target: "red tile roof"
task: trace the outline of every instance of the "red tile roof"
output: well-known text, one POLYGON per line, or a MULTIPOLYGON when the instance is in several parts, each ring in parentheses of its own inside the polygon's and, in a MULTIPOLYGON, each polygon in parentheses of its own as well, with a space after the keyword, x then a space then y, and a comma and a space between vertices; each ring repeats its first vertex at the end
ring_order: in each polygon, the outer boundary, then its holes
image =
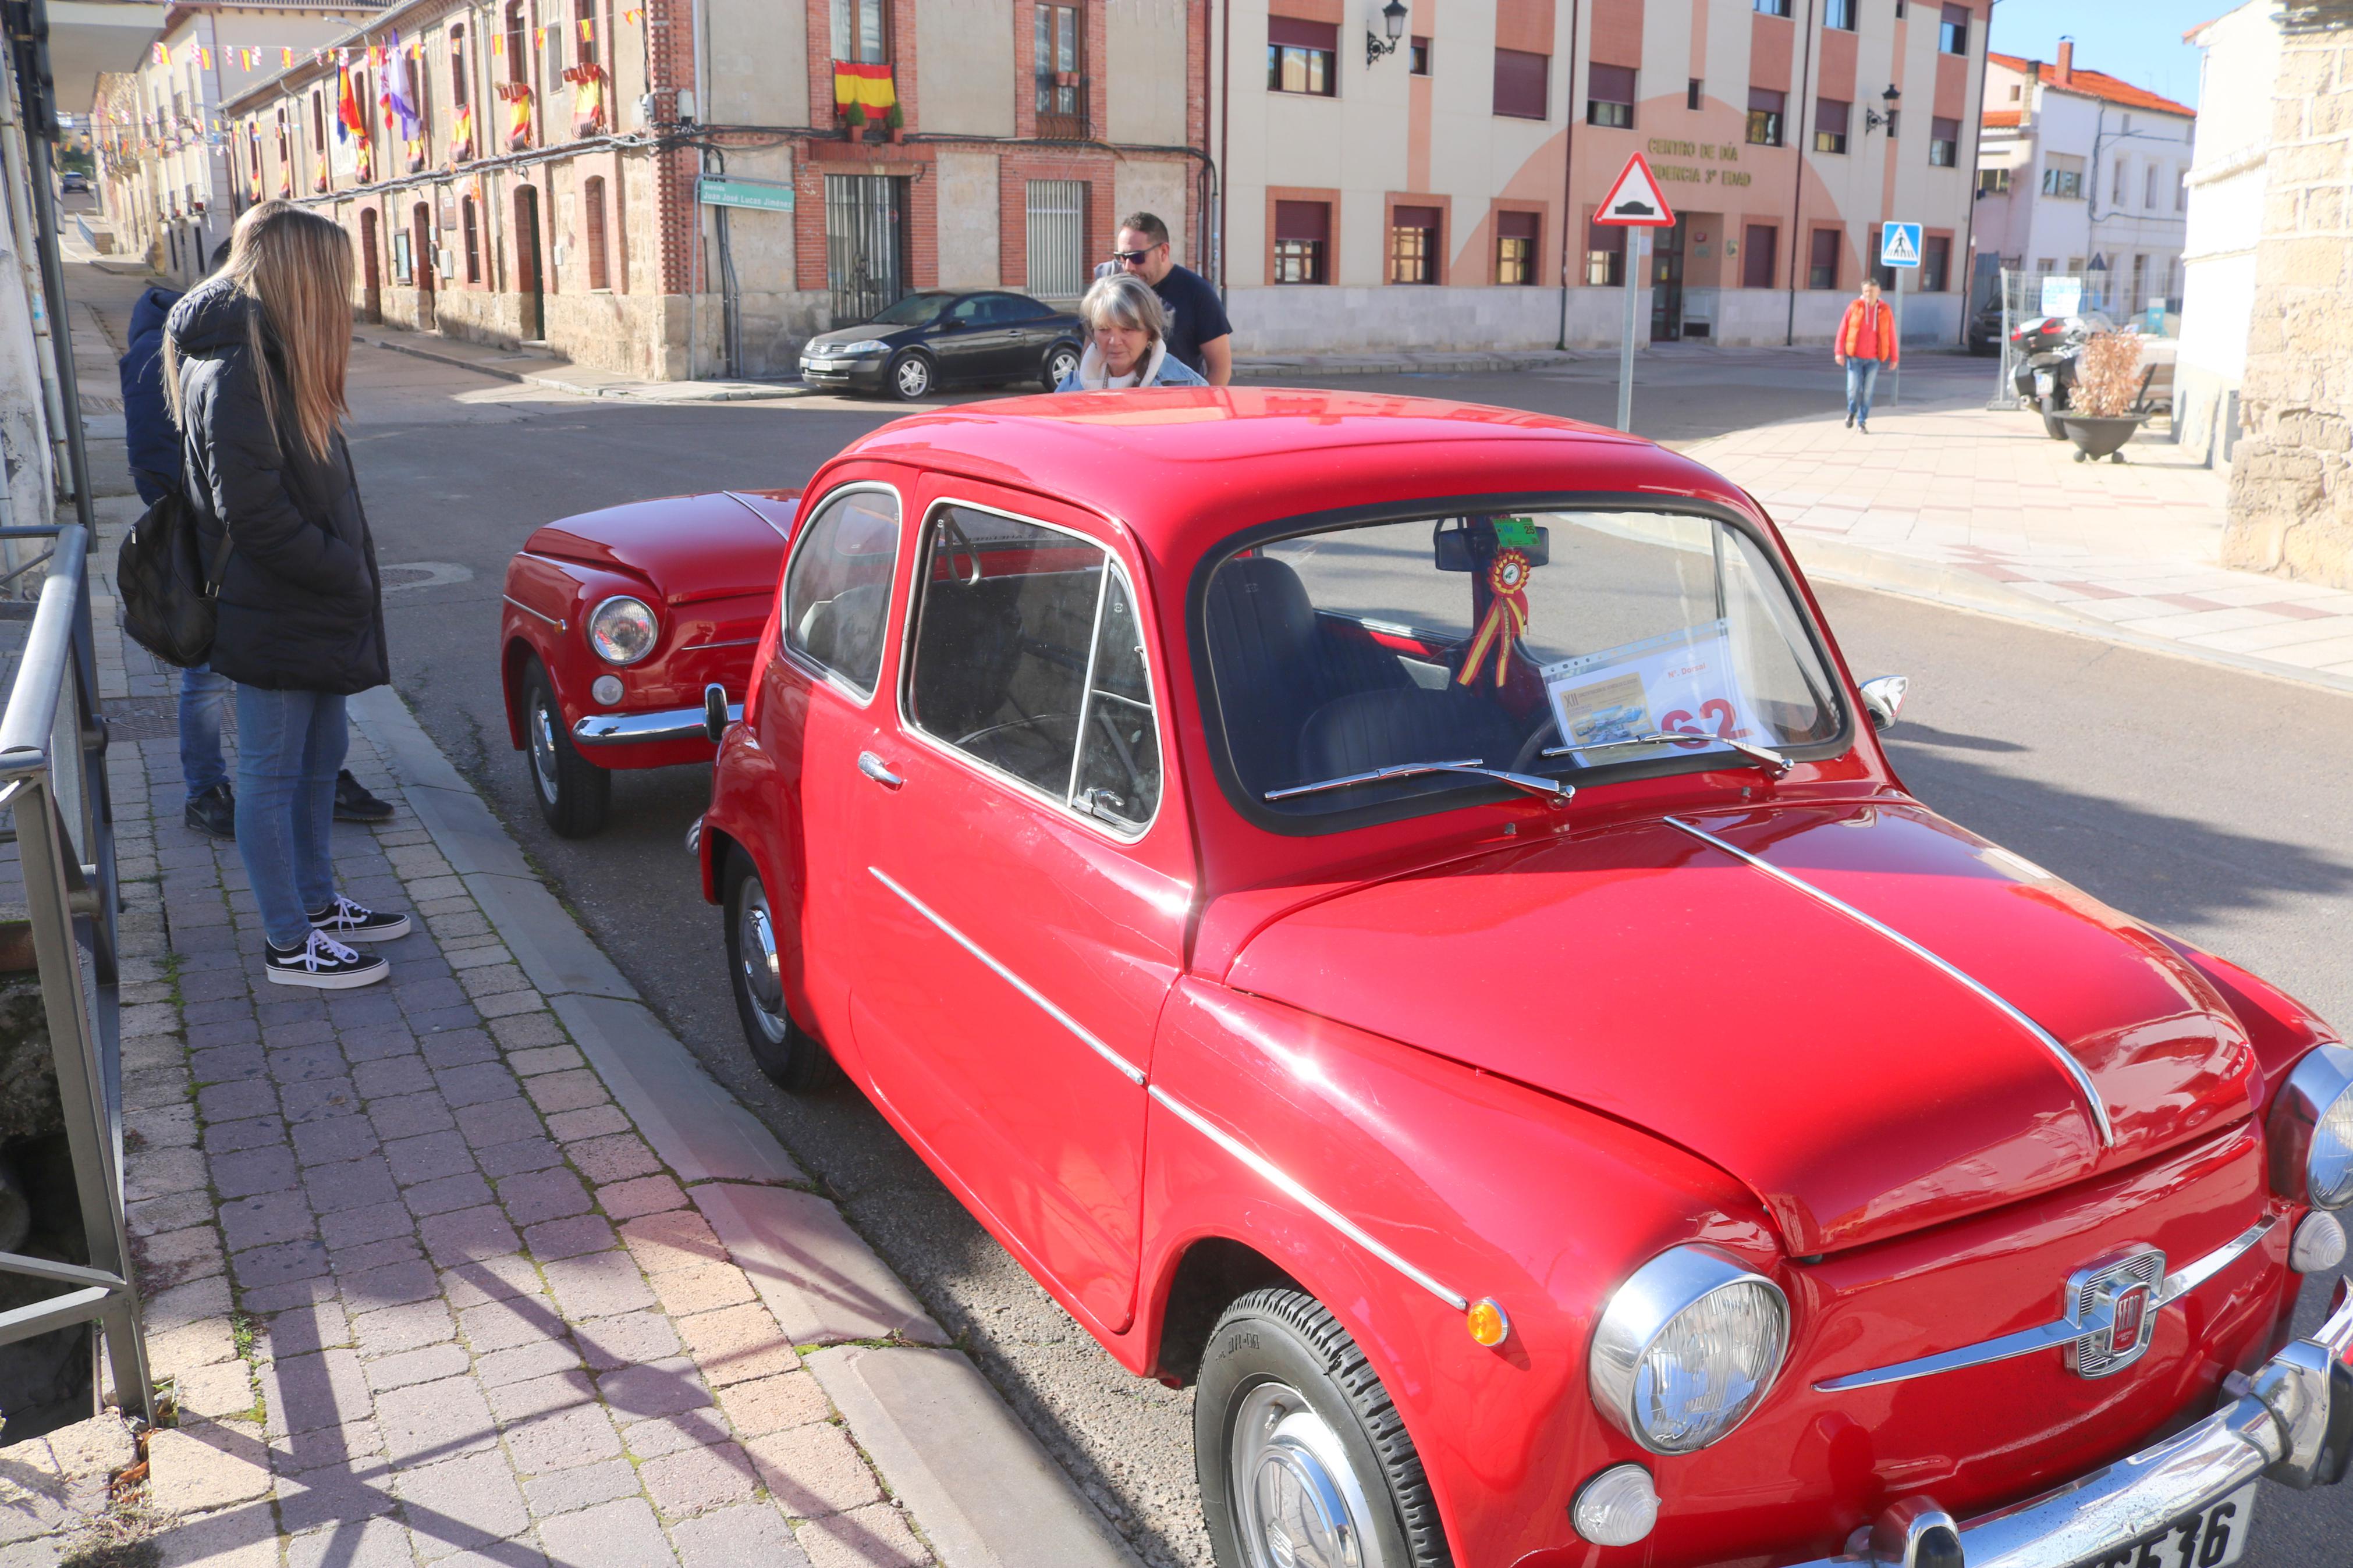
MULTIPOLYGON (((2066 82, 2059 81, 2055 62, 2044 61, 2041 63, 2039 79, 2043 85, 2113 102, 2125 107, 2195 118, 2196 110, 2123 81, 2105 73, 2076 67, 2066 82)), ((2021 58, 1990 52, 1988 60, 2023 74, 2029 62, 2021 58)), ((2003 111, 1989 111, 1984 123, 1998 123, 1993 114, 2003 111)))
POLYGON ((2016 128, 2021 123, 2021 112, 2016 110, 1989 110, 1982 115, 1982 125, 1990 128, 2016 128))

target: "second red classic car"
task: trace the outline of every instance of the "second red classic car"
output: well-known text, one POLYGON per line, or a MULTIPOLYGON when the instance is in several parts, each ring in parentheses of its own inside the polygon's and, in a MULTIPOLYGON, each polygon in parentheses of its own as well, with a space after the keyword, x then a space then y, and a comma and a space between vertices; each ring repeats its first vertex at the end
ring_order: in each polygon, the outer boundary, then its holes
POLYGON ((1225 1568, 1885 1563, 1915 1568, 2222 1568, 2246 1547, 2258 1479, 2333 1483, 2353 1453, 2353 1302, 2308 1340, 2288 1338, 2300 1276, 2337 1267, 2353 1190, 2353 1052, 2293 999, 1942 818, 1904 790, 1873 731, 1894 719, 1899 683, 1854 683, 1773 525, 1736 486, 1644 441, 1534 415, 1379 396, 1204 388, 1007 401, 906 418, 852 445, 812 480, 744 694, 694 837, 753 1053, 788 1086, 836 1062, 1069 1313, 1135 1373, 1195 1384, 1198 1471, 1209 1534, 1225 1568))

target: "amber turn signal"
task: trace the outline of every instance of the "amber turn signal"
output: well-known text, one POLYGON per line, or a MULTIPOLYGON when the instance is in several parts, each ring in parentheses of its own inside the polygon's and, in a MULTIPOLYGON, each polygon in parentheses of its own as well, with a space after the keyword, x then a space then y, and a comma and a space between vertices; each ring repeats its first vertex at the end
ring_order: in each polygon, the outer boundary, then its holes
POLYGON ((1498 1302, 1492 1298, 1484 1298, 1470 1306, 1466 1315, 1466 1323, 1471 1337, 1479 1344, 1491 1349, 1501 1345, 1508 1338, 1511 1328, 1509 1319, 1498 1302))

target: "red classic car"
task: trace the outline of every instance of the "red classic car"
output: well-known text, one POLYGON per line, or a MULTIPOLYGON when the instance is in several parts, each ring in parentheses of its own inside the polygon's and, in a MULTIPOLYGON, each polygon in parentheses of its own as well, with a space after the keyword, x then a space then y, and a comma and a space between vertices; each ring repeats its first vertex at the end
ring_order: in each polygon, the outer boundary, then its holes
POLYGON ((705 693, 712 684, 740 696, 770 604, 794 513, 797 491, 719 492, 638 502, 559 520, 537 529, 508 565, 501 631, 502 680, 512 746, 527 752, 535 797, 551 828, 564 837, 587 837, 601 829, 609 808, 610 771, 710 760, 715 748, 705 733, 705 693))
POLYGON ((2341 1297, 2316 1339, 2288 1342, 2298 1276, 2336 1267, 2353 1185, 2353 1052, 2291 998, 1945 820, 1904 791, 1876 738, 1901 690, 1852 681, 1786 547, 1750 497, 1697 464, 1630 437, 1523 413, 1379 396, 1201 388, 1001 401, 904 418, 853 444, 813 479, 737 722, 724 720, 712 804, 692 832, 754 1056, 789 1087, 836 1063, 1077 1321, 1135 1373, 1195 1384, 1198 1473, 1208 1530, 1225 1568, 1862 1563, 2221 1568, 2244 1548, 2258 1478, 2335 1482, 2353 1446, 2353 1307, 2341 1297))

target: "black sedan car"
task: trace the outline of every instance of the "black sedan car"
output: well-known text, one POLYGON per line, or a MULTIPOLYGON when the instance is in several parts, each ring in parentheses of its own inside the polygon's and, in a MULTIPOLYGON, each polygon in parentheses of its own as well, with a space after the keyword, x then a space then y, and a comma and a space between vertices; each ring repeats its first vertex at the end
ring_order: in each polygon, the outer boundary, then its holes
POLYGON ((812 387, 883 393, 909 401, 950 385, 1037 382, 1050 392, 1079 363, 1082 330, 1078 318, 1017 292, 923 290, 902 298, 866 323, 818 334, 806 343, 799 358, 802 379, 812 387))

